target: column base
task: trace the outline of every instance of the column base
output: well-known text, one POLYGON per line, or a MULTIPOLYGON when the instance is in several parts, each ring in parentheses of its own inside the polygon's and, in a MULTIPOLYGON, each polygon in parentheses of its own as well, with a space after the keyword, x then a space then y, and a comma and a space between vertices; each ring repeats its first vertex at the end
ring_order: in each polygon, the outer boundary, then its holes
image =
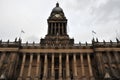
POLYGON ((82 76, 81 79, 82 80, 87 80, 86 76, 82 76))
POLYGON ((70 80, 70 77, 66 77, 66 80, 70 80))
POLYGON ((47 80, 46 76, 45 78, 44 76, 42 80, 47 80))
POLYGON ((62 76, 61 78, 60 76, 58 80, 62 80, 62 76))
POLYGON ((96 79, 92 76, 91 75, 90 80, 94 80, 96 79))
POLYGON ((52 75, 51 80, 55 80, 55 77, 53 76, 52 75))
POLYGON ((77 76, 74 76, 74 80, 78 80, 77 76))
POLYGON ((25 79, 27 80, 31 80, 31 77, 29 76, 25 79))
POLYGON ((18 79, 16 80, 23 80, 23 78, 22 77, 18 77, 18 79))
POLYGON ((39 80, 40 78, 41 77, 37 76, 33 79, 35 80, 39 80))

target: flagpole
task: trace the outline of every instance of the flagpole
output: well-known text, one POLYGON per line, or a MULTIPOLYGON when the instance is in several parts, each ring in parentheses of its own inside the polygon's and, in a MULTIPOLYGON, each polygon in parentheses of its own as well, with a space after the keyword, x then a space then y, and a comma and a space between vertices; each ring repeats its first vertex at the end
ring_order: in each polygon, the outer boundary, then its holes
POLYGON ((22 30, 21 30, 19 38, 21 38, 22 34, 22 33, 26 33, 22 30))
POLYGON ((21 38, 21 34, 22 34, 20 30, 20 34, 19 38, 21 38))
POLYGON ((120 39, 120 37, 118 31, 116 29, 116 38, 120 39))
POLYGON ((96 32, 92 30, 92 35, 94 39, 95 35, 93 35, 97 33, 96 32))
POLYGON ((93 38, 94 38, 94 34, 92 33, 93 38))

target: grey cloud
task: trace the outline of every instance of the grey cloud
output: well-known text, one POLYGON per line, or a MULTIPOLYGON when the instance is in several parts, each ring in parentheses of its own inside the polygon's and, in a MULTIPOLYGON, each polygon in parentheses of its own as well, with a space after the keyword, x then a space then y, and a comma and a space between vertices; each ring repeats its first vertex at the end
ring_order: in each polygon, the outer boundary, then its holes
POLYGON ((119 10, 120 6, 120 0, 107 0, 109 1, 105 4, 102 4, 97 8, 93 10, 93 14, 95 14, 95 16, 97 19, 98 24, 100 22, 104 23, 108 22, 112 20, 120 20, 120 13, 119 15, 120 11, 120 8, 119 10))

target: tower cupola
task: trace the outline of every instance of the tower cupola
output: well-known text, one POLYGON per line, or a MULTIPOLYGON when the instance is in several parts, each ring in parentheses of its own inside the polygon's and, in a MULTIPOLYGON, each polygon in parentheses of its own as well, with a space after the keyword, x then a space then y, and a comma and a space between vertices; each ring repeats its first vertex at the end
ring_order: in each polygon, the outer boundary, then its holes
POLYGON ((46 39, 41 39, 41 44, 43 45, 47 45, 45 44, 50 45, 57 45, 55 46, 60 45, 67 45, 65 44, 70 45, 72 45, 74 43, 74 39, 70 39, 68 34, 67 33, 67 20, 64 14, 63 10, 59 5, 59 3, 56 3, 56 5, 52 10, 50 15, 47 20, 48 24, 48 29, 47 34, 45 38, 46 39))

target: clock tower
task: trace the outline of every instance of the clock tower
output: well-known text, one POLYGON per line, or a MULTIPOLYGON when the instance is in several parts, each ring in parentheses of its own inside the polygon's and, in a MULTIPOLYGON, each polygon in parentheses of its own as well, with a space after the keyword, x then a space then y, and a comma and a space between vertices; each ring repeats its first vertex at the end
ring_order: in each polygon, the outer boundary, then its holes
POLYGON ((45 45, 54 46, 52 45, 56 46, 63 45, 61 46, 66 45, 73 45, 74 43, 74 39, 70 39, 68 34, 67 33, 67 20, 64 14, 63 10, 59 5, 59 3, 56 3, 56 7, 54 8, 53 9, 47 21, 48 23, 48 29, 47 34, 45 38, 46 39, 41 39, 41 45, 45 45))

